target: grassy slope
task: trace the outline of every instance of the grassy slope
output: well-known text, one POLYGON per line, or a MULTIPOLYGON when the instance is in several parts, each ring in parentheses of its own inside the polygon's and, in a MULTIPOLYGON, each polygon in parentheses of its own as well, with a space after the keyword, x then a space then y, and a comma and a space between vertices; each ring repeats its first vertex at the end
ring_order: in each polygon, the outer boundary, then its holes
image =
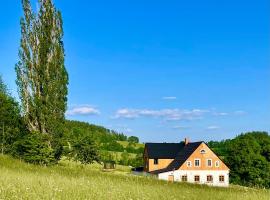
MULTIPOLYGON (((121 159, 121 155, 123 152, 108 151, 102 150, 104 152, 108 152, 112 154, 113 155, 113 159, 116 161, 120 161, 121 159)), ((128 153, 130 158, 135 158, 137 154, 132 153, 128 153)))
POLYGON ((97 165, 87 166, 82 166, 71 162, 63 161, 57 166, 51 167, 44 167, 29 165, 5 156, 0 156, 0 199, 100 199, 105 200, 109 199, 113 200, 124 199, 160 199, 158 200, 167 199, 227 199, 239 200, 252 199, 269 199, 270 192, 265 190, 246 189, 238 187, 226 188, 212 188, 205 186, 184 184, 176 183, 174 184, 156 180, 152 178, 139 177, 128 174, 127 168, 122 167, 114 172, 102 172, 97 165))
MULTIPOLYGON (((116 141, 123 146, 125 148, 128 146, 129 142, 127 141, 116 141)), ((136 143, 135 146, 135 148, 140 148, 140 147, 144 148, 144 144, 138 143, 136 143)))

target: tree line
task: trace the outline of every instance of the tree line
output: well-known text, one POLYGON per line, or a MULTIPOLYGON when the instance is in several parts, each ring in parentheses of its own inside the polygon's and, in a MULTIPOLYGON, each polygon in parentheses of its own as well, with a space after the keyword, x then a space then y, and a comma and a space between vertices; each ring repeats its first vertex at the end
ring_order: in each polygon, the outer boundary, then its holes
MULTIPOLYGON (((134 136, 129 137, 121 133, 99 126, 84 122, 65 120, 64 119, 61 139, 57 139, 61 146, 62 150, 60 155, 74 160, 79 161, 84 164, 88 164, 95 161, 100 162, 109 161, 114 161, 119 164, 138 166, 142 165, 142 157, 143 147, 136 148, 136 144, 139 143, 139 138, 134 136), (125 147, 118 142, 123 140, 129 144, 125 147), (113 155, 115 152, 120 153, 120 158, 113 155), (129 155, 129 153, 136 154, 134 158, 129 155)), ((0 75, 0 124, 1 122, 0 130, 1 154, 8 154, 31 163, 48 165, 57 163, 57 160, 55 159, 53 149, 48 144, 47 135, 43 135, 37 132, 31 132, 28 128, 21 111, 19 104, 11 95, 8 90, 0 75)))
POLYGON ((70 147, 68 144, 73 144, 77 141, 81 139, 86 138, 90 141, 91 140, 95 141, 96 147, 99 152, 101 161, 113 161, 118 164, 129 165, 136 167, 138 166, 142 166, 143 163, 142 156, 144 149, 143 147, 135 147, 139 142, 139 138, 135 136, 131 136, 129 137, 121 133, 99 126, 87 123, 88 122, 82 122, 76 121, 66 120, 65 125, 64 136, 65 144, 64 148, 65 150, 65 154, 67 157, 70 147), (128 143, 125 147, 118 141, 128 143), (135 156, 132 154, 136 154, 135 156))
POLYGON ((266 132, 249 132, 244 134, 241 134, 233 139, 229 139, 218 142, 216 141, 212 141, 208 142, 209 147, 213 149, 217 155, 223 159, 230 169, 230 179, 231 183, 247 186, 251 186, 260 187, 270 188, 270 135, 266 132))

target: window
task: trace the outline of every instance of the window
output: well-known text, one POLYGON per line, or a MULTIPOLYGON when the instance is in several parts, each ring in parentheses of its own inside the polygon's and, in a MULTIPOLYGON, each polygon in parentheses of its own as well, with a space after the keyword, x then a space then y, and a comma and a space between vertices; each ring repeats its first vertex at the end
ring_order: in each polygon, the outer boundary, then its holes
POLYGON ((220 165, 219 161, 216 161, 215 163, 215 167, 219 167, 220 165))
POLYGON ((187 161, 187 166, 189 167, 193 166, 192 165, 191 161, 187 161))
POLYGON ((194 175, 194 181, 196 182, 200 182, 200 176, 196 175, 195 177, 194 175))
POLYGON ((195 159, 195 167, 199 167, 200 165, 200 159, 195 159))
POLYGON ((158 165, 158 159, 156 157, 154 160, 154 165, 158 165))
POLYGON ((224 182, 224 177, 225 176, 221 175, 219 177, 219 182, 224 182))
POLYGON ((211 182, 212 184, 213 180, 213 176, 212 175, 208 175, 207 178, 207 182, 211 182))
POLYGON ((182 178, 182 182, 187 182, 187 175, 183 175, 182 178))
POLYGON ((207 159, 207 165, 208 167, 212 167, 212 159, 207 159))
POLYGON ((205 154, 206 152, 203 148, 200 152, 201 154, 205 154))

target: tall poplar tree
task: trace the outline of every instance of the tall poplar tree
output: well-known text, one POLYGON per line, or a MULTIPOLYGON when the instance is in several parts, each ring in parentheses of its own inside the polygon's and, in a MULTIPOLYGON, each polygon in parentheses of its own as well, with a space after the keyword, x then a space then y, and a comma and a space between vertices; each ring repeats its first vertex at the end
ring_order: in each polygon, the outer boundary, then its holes
POLYGON ((8 92, 7 87, 4 83, 1 75, 0 73, 0 93, 6 94, 7 96, 8 92))
POLYGON ((22 0, 24 15, 21 19, 21 39, 19 53, 19 61, 16 65, 17 81, 18 90, 21 100, 22 108, 24 119, 30 132, 37 132, 47 136, 49 146, 56 150, 56 157, 60 157, 59 147, 61 147, 60 142, 67 104, 68 82, 68 75, 64 63, 63 28, 63 23, 61 13, 55 7, 52 0, 38 0, 39 9, 37 13, 34 13, 31 7, 30 0, 22 0))

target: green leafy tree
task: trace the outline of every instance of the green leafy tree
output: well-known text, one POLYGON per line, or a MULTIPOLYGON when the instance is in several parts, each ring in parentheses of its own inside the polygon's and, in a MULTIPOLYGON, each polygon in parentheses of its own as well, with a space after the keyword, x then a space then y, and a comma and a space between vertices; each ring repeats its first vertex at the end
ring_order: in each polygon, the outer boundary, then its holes
POLYGON ((101 161, 103 162, 112 161, 116 161, 116 159, 114 157, 113 153, 112 153, 108 151, 101 151, 100 153, 101 161))
POLYGON ((132 160, 132 164, 130 164, 134 167, 139 167, 143 166, 144 160, 143 159, 143 155, 144 154, 140 153, 138 154, 137 154, 135 158, 132 160))
POLYGON ((124 147, 116 141, 114 140, 111 141, 102 145, 102 149, 109 151, 122 152, 124 151, 124 147))
POLYGON ((126 152, 121 153, 121 161, 120 159, 119 164, 124 165, 129 165, 130 163, 130 157, 129 153, 125 151, 126 152))
POLYGON ((266 132, 247 132, 249 133, 242 134, 231 140, 230 139, 221 141, 220 142, 214 141, 210 141, 208 144, 220 158, 224 159, 225 163, 229 166, 230 170, 230 182, 241 185, 250 186, 263 187, 270 188, 270 135, 266 132))
POLYGON ((13 143, 19 138, 21 134, 25 132, 25 128, 22 119, 20 115, 20 109, 18 104, 13 97, 12 98, 8 92, 7 87, 3 82, 1 76, 0 77, 0 143, 1 153, 9 153, 12 151, 13 143))
POLYGON ((24 15, 21 20, 21 42, 19 52, 19 61, 16 65, 17 81, 18 89, 21 100, 23 116, 28 128, 32 132, 38 132, 42 134, 48 135, 48 139, 47 144, 54 149, 55 155, 55 159, 60 159, 62 147, 61 140, 63 132, 63 127, 65 115, 68 89, 67 90, 68 80, 68 75, 64 63, 64 48, 62 39, 63 35, 62 20, 61 13, 56 9, 51 0, 39 0, 39 10, 37 14, 33 12, 29 0, 22 0, 24 15))
POLYGON ((268 160, 269 150, 268 146, 270 141, 270 137, 267 133, 257 132, 251 132, 253 133, 242 134, 231 141, 228 147, 228 156, 224 157, 226 162, 230 168, 230 172, 231 182, 238 184, 249 186, 253 186, 270 188, 270 163, 268 160))
POLYGON ((144 147, 140 147, 136 149, 137 154, 143 154, 144 152, 144 147))
POLYGON ((125 149, 128 153, 137 153, 137 151, 135 143, 128 143, 128 144, 125 149))
POLYGON ((53 149, 46 145, 46 141, 48 140, 47 135, 42 134, 38 133, 31 133, 24 135, 24 136, 14 143, 13 152, 12 151, 13 156, 23 160, 30 163, 44 165, 49 165, 54 163, 55 162, 53 149))
POLYGON ((139 143, 139 138, 135 136, 131 136, 128 138, 128 142, 131 143, 139 143))
POLYGON ((75 144, 72 145, 71 153, 70 151, 69 157, 74 160, 77 161, 81 162, 83 164, 91 164, 94 162, 100 162, 100 157, 97 146, 93 140, 92 137, 88 136, 84 136, 86 137, 77 138, 79 139, 73 143, 75 144))

